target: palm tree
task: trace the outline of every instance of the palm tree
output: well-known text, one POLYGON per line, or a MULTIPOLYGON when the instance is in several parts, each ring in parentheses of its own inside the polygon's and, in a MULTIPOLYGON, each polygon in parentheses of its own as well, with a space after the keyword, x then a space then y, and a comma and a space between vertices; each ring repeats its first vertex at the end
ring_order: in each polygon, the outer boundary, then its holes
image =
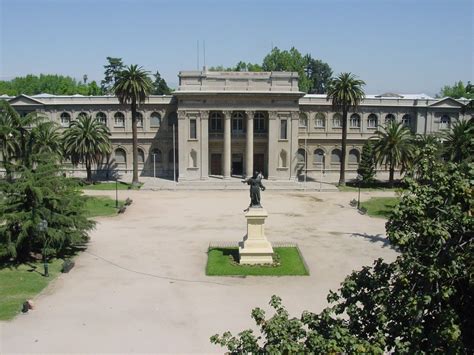
POLYGON ((30 131, 34 141, 33 150, 34 154, 43 154, 48 153, 60 157, 62 153, 62 144, 61 146, 62 135, 57 124, 48 120, 47 122, 42 122, 35 127, 30 131))
POLYGON ((8 179, 11 175, 11 160, 15 155, 18 150, 18 142, 15 138, 17 132, 15 130, 12 115, 8 111, 4 109, 5 105, 9 105, 6 101, 2 101, 0 109, 0 150, 2 158, 2 164, 5 170, 8 179))
POLYGON ((409 129, 401 122, 391 122, 385 127, 383 127, 375 132, 375 137, 374 150, 377 164, 384 164, 389 166, 389 187, 393 186, 395 167, 401 167, 403 171, 408 165, 412 159, 414 150, 413 141, 413 137, 409 129))
POLYGON ((456 162, 462 162, 462 161, 472 159, 472 153, 474 150, 474 121, 472 120, 456 120, 453 124, 451 129, 443 135, 445 151, 444 154, 447 159, 456 162))
POLYGON ((70 127, 64 131, 64 152, 66 157, 69 157, 74 165, 81 163, 85 164, 86 168, 88 182, 92 181, 92 177, 91 168, 93 163, 98 164, 102 161, 105 156, 110 153, 112 149, 110 141, 110 133, 109 129, 96 119, 89 116, 80 116, 77 121, 72 122, 70 127))
POLYGON ((32 147, 35 143, 31 133, 33 128, 41 124, 47 118, 35 112, 32 112, 25 115, 20 115, 7 101, 0 101, 0 105, 2 133, 0 134, 5 136, 0 138, 2 141, 2 154, 6 155, 8 161, 7 165, 11 165, 12 161, 13 160, 29 169, 33 166, 34 160, 32 147))
POLYGON ((141 103, 143 103, 150 94, 153 85, 146 71, 136 65, 131 65, 124 70, 120 72, 114 85, 113 90, 118 99, 121 104, 126 104, 130 103, 132 116, 132 134, 133 156, 133 174, 132 185, 139 185, 138 174, 138 157, 137 124, 137 109, 141 103))
POLYGON ((331 80, 328 88, 327 101, 332 100, 332 107, 334 111, 342 111, 342 131, 341 154, 341 160, 339 185, 345 185, 345 169, 346 155, 347 133, 347 116, 350 109, 356 110, 358 105, 365 96, 362 86, 365 85, 365 82, 356 78, 356 76, 350 73, 341 73, 338 77, 331 80))

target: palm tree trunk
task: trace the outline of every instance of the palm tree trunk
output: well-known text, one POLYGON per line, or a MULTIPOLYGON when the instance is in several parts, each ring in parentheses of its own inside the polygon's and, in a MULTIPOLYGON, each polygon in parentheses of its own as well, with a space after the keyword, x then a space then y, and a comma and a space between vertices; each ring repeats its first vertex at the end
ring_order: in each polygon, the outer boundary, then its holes
POLYGON ((132 100, 131 108, 132 116, 132 133, 133 167, 133 172, 132 185, 139 185, 138 174, 138 150, 137 127, 137 122, 136 117, 137 109, 135 100, 132 100))
POLYGON ((392 157, 390 157, 390 161, 389 176, 389 186, 390 188, 393 187, 394 177, 394 166, 392 157))
POLYGON ((346 156, 347 134, 347 110, 343 110, 342 125, 342 134, 341 155, 341 159, 340 172, 339 185, 341 186, 345 186, 345 168, 346 156))
POLYGON ((86 172, 87 176, 86 178, 87 182, 92 182, 91 167, 91 163, 89 159, 87 157, 85 162, 86 168, 86 172))

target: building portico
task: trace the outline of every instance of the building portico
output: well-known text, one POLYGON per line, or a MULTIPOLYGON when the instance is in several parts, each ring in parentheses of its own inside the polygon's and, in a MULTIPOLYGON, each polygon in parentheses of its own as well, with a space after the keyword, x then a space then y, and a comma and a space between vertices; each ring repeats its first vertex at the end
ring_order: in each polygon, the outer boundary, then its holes
POLYGON ((296 175, 296 161, 289 158, 295 155, 298 143, 299 98, 304 95, 298 89, 296 73, 217 73, 203 71, 179 73, 180 87, 174 94, 177 98, 179 123, 179 149, 180 153, 179 180, 206 179, 210 176, 218 176, 228 180, 231 176, 249 176, 257 169, 270 179, 290 179, 296 175))

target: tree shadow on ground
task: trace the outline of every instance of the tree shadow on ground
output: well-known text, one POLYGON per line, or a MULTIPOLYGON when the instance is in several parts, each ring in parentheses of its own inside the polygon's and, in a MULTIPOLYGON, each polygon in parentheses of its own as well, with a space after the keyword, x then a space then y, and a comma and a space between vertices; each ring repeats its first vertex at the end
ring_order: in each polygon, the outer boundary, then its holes
POLYGON ((369 235, 371 234, 363 233, 347 233, 352 237, 361 237, 368 240, 372 243, 382 243, 382 247, 388 247, 393 248, 390 243, 389 239, 381 234, 369 235))

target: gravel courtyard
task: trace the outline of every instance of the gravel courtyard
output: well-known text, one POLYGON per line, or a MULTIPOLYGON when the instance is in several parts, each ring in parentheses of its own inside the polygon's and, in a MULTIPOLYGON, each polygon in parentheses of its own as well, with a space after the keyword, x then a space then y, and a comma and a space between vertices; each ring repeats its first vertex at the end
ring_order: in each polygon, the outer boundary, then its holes
MULTIPOLYGON (((354 192, 307 193, 284 191, 267 191, 263 193, 263 204, 270 214, 266 222, 266 234, 270 241, 294 242, 298 244, 309 267, 311 275, 306 277, 206 277, 204 273, 207 247, 211 241, 240 241, 247 230, 242 210, 248 205, 248 191, 120 191, 120 199, 130 197, 135 201, 123 216, 98 219, 97 228, 93 231, 89 248, 76 259, 76 267, 68 274, 62 275, 35 300, 36 309, 9 322, 0 322, 0 353, 70 353, 74 352, 115 353, 196 353, 223 352, 222 348, 210 344, 209 336, 228 330, 235 332, 254 326, 250 315, 251 309, 258 306, 268 309, 268 302, 272 294, 280 295, 292 315, 299 316, 303 310, 320 311, 326 304, 326 295, 330 289, 336 290, 346 275, 379 257, 392 261, 396 254, 387 243, 384 234, 385 220, 361 215, 347 203, 358 194, 354 192)), ((362 200, 373 196, 391 196, 390 192, 362 193, 362 200)), ((114 191, 92 191, 88 194, 114 196, 114 191)))

